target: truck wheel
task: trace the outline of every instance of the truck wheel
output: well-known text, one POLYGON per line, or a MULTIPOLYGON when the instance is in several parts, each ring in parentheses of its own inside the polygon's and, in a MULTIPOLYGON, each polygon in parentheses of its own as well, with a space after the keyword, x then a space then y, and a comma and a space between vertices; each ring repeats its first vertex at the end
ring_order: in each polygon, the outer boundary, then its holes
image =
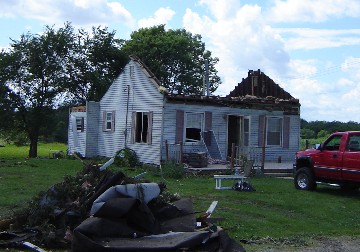
POLYGON ((308 168, 301 168, 295 173, 294 180, 294 184, 296 189, 305 190, 315 190, 316 188, 316 182, 312 173, 308 168))

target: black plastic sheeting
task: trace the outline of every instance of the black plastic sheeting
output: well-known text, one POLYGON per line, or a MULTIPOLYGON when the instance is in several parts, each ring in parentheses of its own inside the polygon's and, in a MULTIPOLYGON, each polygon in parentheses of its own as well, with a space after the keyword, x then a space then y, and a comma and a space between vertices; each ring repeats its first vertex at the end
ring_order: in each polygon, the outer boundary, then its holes
MULTIPOLYGON (((224 230, 209 223, 203 219, 199 229, 196 224, 198 220, 193 210, 192 200, 185 198, 169 203, 158 204, 156 198, 146 203, 142 198, 148 198, 147 194, 153 195, 156 187, 149 188, 146 190, 141 190, 141 197, 130 197, 124 194, 124 190, 117 190, 113 187, 108 189, 112 193, 106 192, 98 197, 102 202, 100 207, 96 207, 96 211, 92 211, 93 215, 76 227, 73 234, 72 251, 76 252, 95 251, 203 251, 241 252, 245 251, 241 245, 237 243, 226 234, 224 230)), ((133 185, 123 185, 132 188, 133 185)), ((100 200, 95 200, 98 205, 100 200)))

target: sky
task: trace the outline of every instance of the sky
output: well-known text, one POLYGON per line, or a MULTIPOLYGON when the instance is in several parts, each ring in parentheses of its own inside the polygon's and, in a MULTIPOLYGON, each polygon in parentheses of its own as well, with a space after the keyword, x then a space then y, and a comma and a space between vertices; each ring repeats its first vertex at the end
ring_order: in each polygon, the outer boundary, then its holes
POLYGON ((118 38, 129 39, 132 31, 165 23, 166 29, 185 29, 193 34, 200 34, 207 50, 211 51, 213 57, 219 57, 219 62, 216 66, 222 83, 214 95, 225 96, 246 77, 249 70, 260 70, 272 79, 295 98, 299 99, 301 106, 301 118, 310 121, 322 120, 327 121, 360 122, 360 0, 177 0, 0 0, 0 48, 5 49, 9 47, 11 39, 18 40, 24 33, 41 34, 47 25, 59 28, 69 21, 76 28, 90 29, 94 26, 108 27, 110 31, 115 31, 118 38))

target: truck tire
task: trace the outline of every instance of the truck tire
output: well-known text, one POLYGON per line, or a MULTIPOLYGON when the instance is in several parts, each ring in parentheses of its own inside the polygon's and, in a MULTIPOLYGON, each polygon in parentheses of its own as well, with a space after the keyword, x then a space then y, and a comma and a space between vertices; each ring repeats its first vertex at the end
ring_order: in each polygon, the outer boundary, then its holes
POLYGON ((317 189, 316 188, 316 182, 313 173, 307 168, 300 168, 300 169, 296 171, 294 178, 294 184, 296 189, 304 190, 308 190, 308 191, 317 189))

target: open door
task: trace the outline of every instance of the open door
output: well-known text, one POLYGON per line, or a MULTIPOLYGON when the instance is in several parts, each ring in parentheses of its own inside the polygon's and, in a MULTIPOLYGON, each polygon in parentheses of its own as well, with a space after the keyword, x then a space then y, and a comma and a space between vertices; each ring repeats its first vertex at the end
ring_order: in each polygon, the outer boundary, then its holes
POLYGON ((228 115, 228 141, 227 152, 227 156, 231 156, 231 147, 234 142, 235 146, 241 146, 242 138, 242 117, 240 116, 232 115, 228 115))

